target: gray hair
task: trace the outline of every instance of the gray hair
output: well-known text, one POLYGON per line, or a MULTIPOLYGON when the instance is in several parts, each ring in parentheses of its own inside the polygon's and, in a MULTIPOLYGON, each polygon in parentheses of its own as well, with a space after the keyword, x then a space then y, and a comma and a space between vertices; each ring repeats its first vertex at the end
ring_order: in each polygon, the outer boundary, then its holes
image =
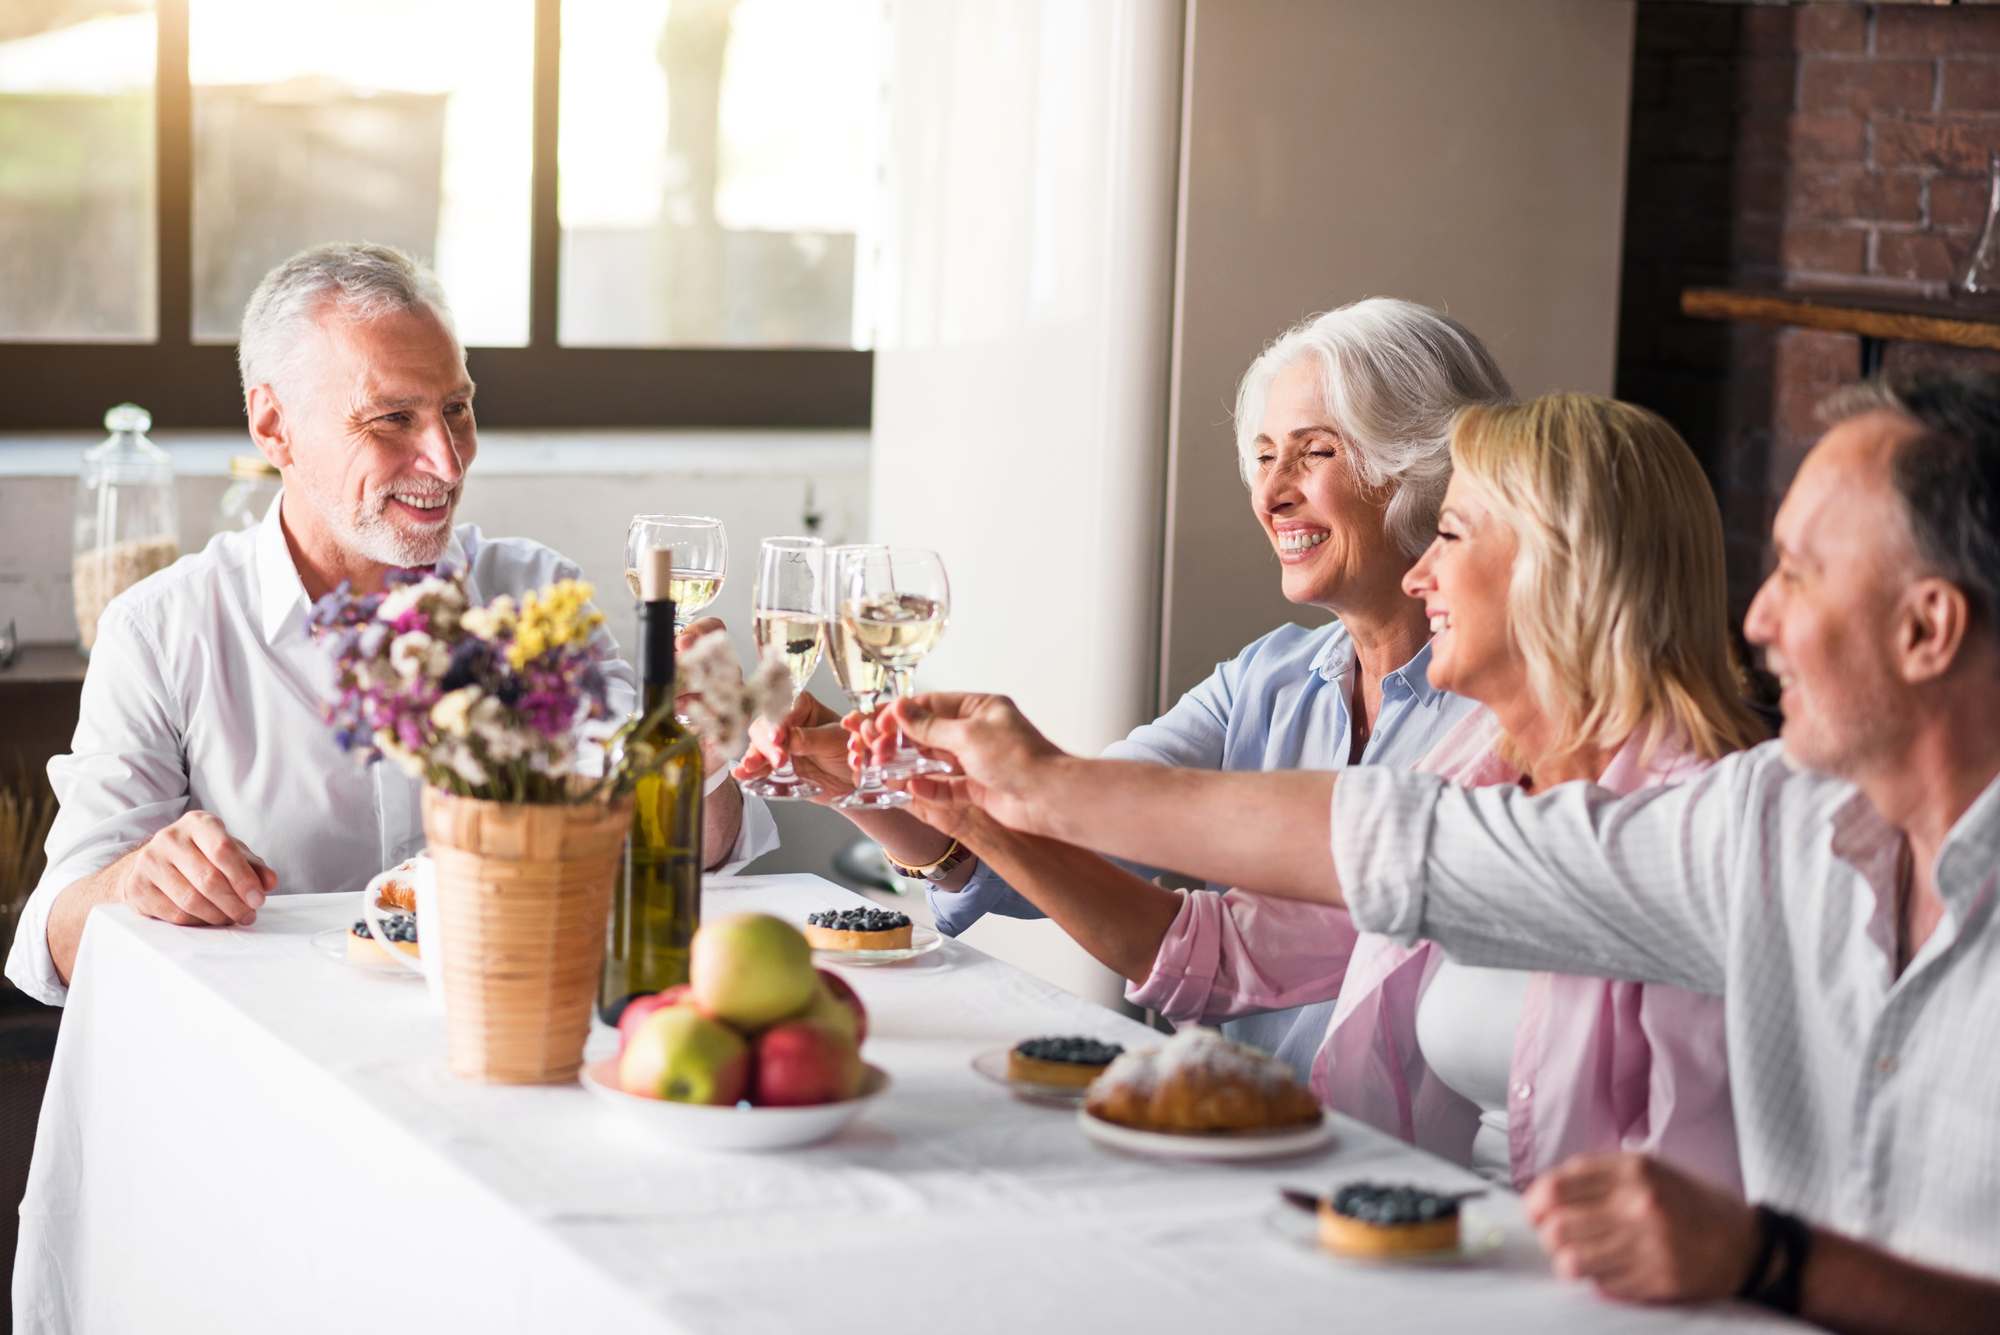
POLYGON ((318 245, 297 253, 267 273, 250 297, 244 312, 238 350, 239 369, 245 394, 254 385, 284 386, 297 376, 304 341, 328 306, 350 321, 368 321, 400 311, 427 310, 437 317, 458 344, 447 298, 435 274, 402 250, 382 244, 341 242, 318 245))
POLYGON ((1306 360, 1317 368, 1325 409, 1342 435, 1359 481, 1369 489, 1394 491, 1384 517, 1385 533, 1413 559, 1430 544, 1451 469, 1449 443, 1453 417, 1464 406, 1510 401, 1513 392, 1494 359, 1477 337, 1452 318, 1420 305, 1390 298, 1369 298, 1308 319, 1276 338, 1247 370, 1238 391, 1235 413, 1239 468, 1247 484, 1254 475, 1257 436, 1270 386, 1281 372, 1306 360))
POLYGON ((1887 373, 1838 390, 1821 403, 1818 414, 1827 426, 1883 409, 1918 427, 1921 434, 1899 447, 1891 462, 1891 481, 1902 503, 1913 541, 1922 560, 1938 575, 1961 589, 1990 633, 2000 633, 2000 373, 1915 371, 1887 373))

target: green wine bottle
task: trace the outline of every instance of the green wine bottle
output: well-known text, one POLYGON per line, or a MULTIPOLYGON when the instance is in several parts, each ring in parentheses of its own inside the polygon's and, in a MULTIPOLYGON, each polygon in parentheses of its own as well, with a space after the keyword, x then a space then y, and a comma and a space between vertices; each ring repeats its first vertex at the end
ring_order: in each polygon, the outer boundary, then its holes
POLYGON ((659 718, 631 738, 627 749, 652 749, 657 767, 637 780, 633 794, 634 815, 613 900, 600 998, 600 1016, 614 1025, 631 999, 688 982, 691 941, 699 923, 702 866, 703 766, 698 738, 663 708, 674 700, 674 621, 672 600, 662 598, 640 604, 641 718, 659 718))

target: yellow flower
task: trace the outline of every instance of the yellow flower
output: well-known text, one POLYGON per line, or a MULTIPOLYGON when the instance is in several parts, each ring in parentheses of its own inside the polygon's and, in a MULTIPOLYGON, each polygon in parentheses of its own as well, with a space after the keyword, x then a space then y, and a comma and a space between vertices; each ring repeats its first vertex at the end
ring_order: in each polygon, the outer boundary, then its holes
POLYGON ((592 632, 605 621, 601 613, 587 610, 594 589, 588 582, 565 579, 540 591, 526 593, 520 605, 514 639, 508 654, 510 665, 517 670, 554 648, 569 644, 587 642, 592 632))

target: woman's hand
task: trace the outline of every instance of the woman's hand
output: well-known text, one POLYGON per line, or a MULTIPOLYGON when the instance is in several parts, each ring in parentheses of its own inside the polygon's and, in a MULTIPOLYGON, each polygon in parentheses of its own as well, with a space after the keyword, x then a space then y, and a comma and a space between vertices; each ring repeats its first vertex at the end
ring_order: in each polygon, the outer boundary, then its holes
POLYGON ((801 692, 783 722, 775 727, 761 717, 750 725, 751 748, 733 772, 739 781, 759 778, 782 766, 789 755, 796 773, 817 783, 824 791, 814 800, 824 805, 853 790, 857 783, 849 755, 850 736, 840 716, 808 692, 801 692))
MULTIPOLYGON (((870 731, 874 753, 880 758, 895 745, 896 726, 927 753, 954 761, 963 774, 954 776, 919 776, 902 784, 914 799, 939 809, 940 820, 961 820, 943 809, 975 805, 1009 828, 1040 834, 1034 797, 1048 766, 1065 758, 1065 753, 1041 736, 1006 696, 935 693, 897 700, 870 731)), ((942 824, 935 828, 956 833, 942 824)))
POLYGON ((1703 1301, 1731 1296, 1740 1287, 1757 1251, 1758 1227, 1753 1209, 1739 1196, 1647 1156, 1625 1153, 1574 1158, 1539 1176, 1522 1196, 1522 1203, 1560 1277, 1588 1279, 1607 1295, 1628 1301, 1655 1302, 1703 1301))

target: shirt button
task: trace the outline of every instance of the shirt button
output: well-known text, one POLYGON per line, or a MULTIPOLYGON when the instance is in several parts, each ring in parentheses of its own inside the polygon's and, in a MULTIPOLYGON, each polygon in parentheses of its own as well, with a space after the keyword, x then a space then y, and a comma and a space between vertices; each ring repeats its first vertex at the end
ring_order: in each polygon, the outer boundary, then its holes
POLYGON ((1883 1055, 1876 1060, 1875 1067, 1876 1071, 1883 1076, 1889 1076, 1895 1072, 1897 1064, 1894 1058, 1888 1055, 1883 1055))
POLYGON ((1523 1082, 1516 1085, 1514 1091, 1517 1097, 1525 1099, 1531 1096, 1532 1092, 1532 1087, 1529 1083, 1523 1082))

